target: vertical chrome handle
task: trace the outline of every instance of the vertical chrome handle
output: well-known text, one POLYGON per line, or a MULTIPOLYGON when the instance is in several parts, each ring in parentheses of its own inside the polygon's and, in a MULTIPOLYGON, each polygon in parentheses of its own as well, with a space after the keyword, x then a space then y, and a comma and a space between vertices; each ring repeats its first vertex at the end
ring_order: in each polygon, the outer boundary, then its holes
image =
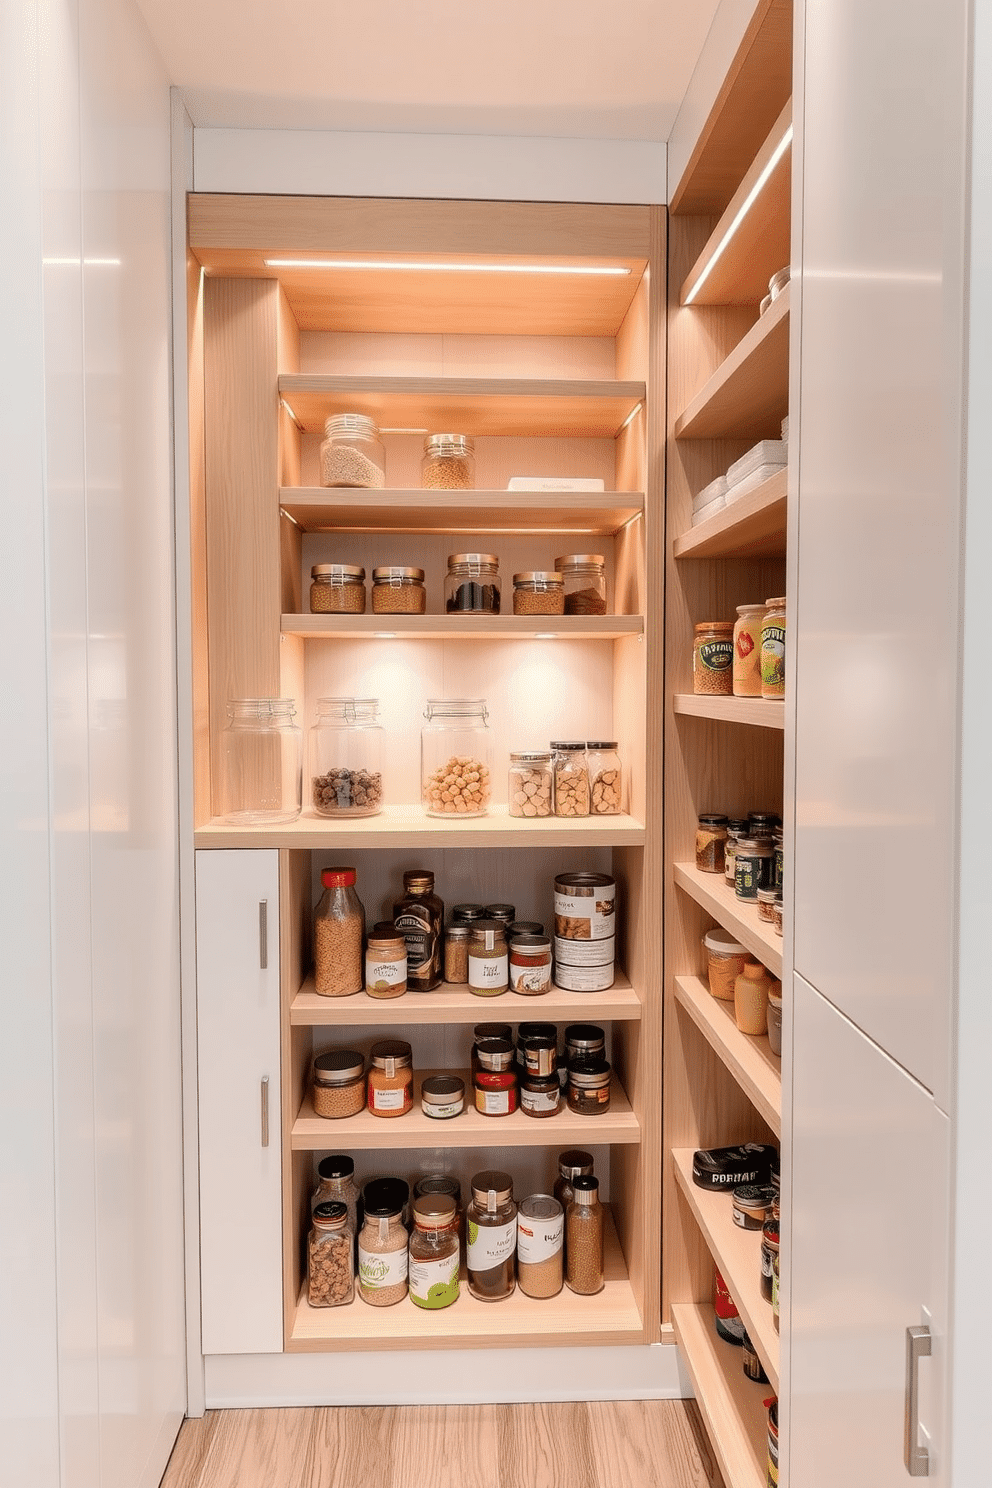
POLYGON ((919 1421, 919 1359, 930 1356, 932 1341, 929 1326, 919 1325, 906 1328, 906 1397, 904 1459, 907 1472, 910 1476, 921 1477, 929 1475, 929 1449, 918 1445, 919 1421))
POLYGON ((259 905, 259 957, 260 969, 267 969, 268 964, 267 925, 267 900, 260 900, 259 905))
POLYGON ((261 1147, 266 1148, 269 1144, 269 1077, 266 1075, 261 1078, 261 1147))

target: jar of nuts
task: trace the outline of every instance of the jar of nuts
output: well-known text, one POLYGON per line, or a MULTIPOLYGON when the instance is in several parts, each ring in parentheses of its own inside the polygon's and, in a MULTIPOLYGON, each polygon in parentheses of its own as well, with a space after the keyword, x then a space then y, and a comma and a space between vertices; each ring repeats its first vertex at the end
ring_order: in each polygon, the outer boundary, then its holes
POLYGON ((316 721, 309 733, 309 768, 311 800, 314 812, 319 816, 359 818, 377 814, 382 810, 383 793, 381 756, 383 731, 380 724, 378 698, 318 698, 316 721))
POLYGON ((379 489, 385 487, 385 453, 378 429, 373 419, 365 415, 354 413, 342 413, 325 419, 324 438, 320 451, 320 484, 325 487, 336 486, 379 489))
POLYGON ((475 460, 473 439, 465 434, 441 433, 429 435, 424 442, 424 454, 421 467, 421 484, 423 489, 473 489, 475 484, 475 460))
POLYGON ((550 816, 553 812, 553 781, 552 756, 550 752, 511 752, 508 781, 509 816, 537 818, 550 816))
POLYGON ((617 741, 587 741, 587 758, 590 787, 590 815, 620 814, 622 810, 623 781, 617 741))
POLYGON ((428 721, 422 732, 422 780, 423 802, 428 815, 474 817, 486 815, 491 795, 491 763, 492 745, 486 704, 483 699, 430 699, 424 716, 428 721))
POLYGON ((565 614, 565 601, 564 578, 560 573, 548 571, 524 571, 513 575, 513 614, 518 615, 556 616, 565 614))
POLYGON ((325 1307, 353 1302, 355 1285, 354 1270, 354 1238, 348 1222, 348 1211, 345 1204, 337 1201, 318 1204, 314 1210, 308 1244, 308 1302, 311 1307, 325 1307))
POLYGON ((315 614, 364 614, 366 609, 365 570, 361 565, 333 564, 316 564, 311 568, 310 611, 315 614))
POLYGON ((559 817, 571 817, 586 816, 590 814, 590 797, 589 774, 586 755, 586 745, 584 741, 553 741, 551 747, 553 754, 555 815, 559 817))

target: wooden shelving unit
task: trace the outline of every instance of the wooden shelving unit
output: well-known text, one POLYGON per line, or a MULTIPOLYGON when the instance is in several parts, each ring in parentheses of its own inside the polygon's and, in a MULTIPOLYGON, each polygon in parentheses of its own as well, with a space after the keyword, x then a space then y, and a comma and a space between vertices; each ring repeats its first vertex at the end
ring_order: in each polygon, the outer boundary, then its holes
POLYGON ((643 492, 539 491, 475 490, 467 491, 430 490, 427 504, 423 488, 361 491, 319 487, 284 487, 280 492, 280 508, 304 531, 443 533, 571 533, 610 537, 644 512, 643 492))
POLYGON ((697 976, 678 976, 675 980, 675 999, 685 1009, 719 1059, 776 1136, 781 1136, 781 1058, 771 1052, 767 1036, 753 1037, 740 1032, 734 1019, 733 1004, 712 996, 705 978, 697 976))
POLYGON ((769 1397, 770 1387, 752 1382, 742 1373, 740 1349, 724 1342, 716 1333, 713 1307, 707 1303, 682 1303, 672 1307, 672 1323, 693 1384, 696 1399, 726 1484, 739 1488, 765 1488, 767 1481, 767 1418, 763 1402, 769 1397))
POLYGON ((723 361, 697 395, 691 399, 674 425, 675 439, 735 438, 750 441, 779 438, 781 421, 788 411, 789 325, 790 292, 787 286, 723 361))
POLYGON ((731 558, 784 557, 786 548, 787 470, 783 468, 753 491, 733 502, 695 527, 691 527, 673 541, 674 558, 731 558))
POLYGON ((732 931, 738 940, 779 979, 782 972, 782 938, 776 935, 772 926, 759 919, 755 905, 737 899, 734 889, 718 874, 698 871, 693 863, 674 864, 674 882, 715 920, 726 929, 732 931))
POLYGON ((691 694, 677 694, 673 700, 674 711, 678 714, 741 724, 758 728, 785 729, 784 706, 782 701, 774 699, 697 695, 691 694))
POLYGON ((298 614, 288 614, 281 617, 281 633, 306 639, 359 640, 377 637, 451 641, 548 640, 596 640, 611 641, 644 634, 643 616, 556 616, 530 617, 511 614, 492 616, 366 614, 353 616, 298 614))
POLYGON ((348 998, 329 998, 315 993, 312 975, 306 979, 290 1005, 290 1024, 303 1026, 394 1025, 399 1020, 421 1024, 475 1024, 491 1008, 493 1016, 513 1024, 539 1016, 542 1021, 639 1020, 644 998, 619 969, 612 988, 600 993, 575 993, 555 987, 537 999, 510 991, 495 999, 481 999, 464 985, 445 984, 429 994, 406 993, 401 999, 380 1000, 360 993, 348 998))

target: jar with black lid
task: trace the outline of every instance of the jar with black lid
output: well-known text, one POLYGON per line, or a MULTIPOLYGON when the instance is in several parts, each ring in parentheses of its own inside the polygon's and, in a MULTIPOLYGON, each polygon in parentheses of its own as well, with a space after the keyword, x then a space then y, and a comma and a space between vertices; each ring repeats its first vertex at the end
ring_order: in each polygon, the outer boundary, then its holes
POLYGON ((539 922, 531 922, 519 920, 515 920, 507 927, 507 937, 510 942, 518 936, 543 936, 545 932, 544 925, 539 922))
POLYGON ((398 1118, 412 1110, 413 1073, 411 1045, 405 1040, 387 1039, 378 1041, 371 1046, 368 1076, 368 1109, 374 1115, 386 1118, 398 1118))
POLYGON ((472 1195, 466 1214, 468 1225, 467 1268, 469 1290, 473 1296, 485 1301, 498 1301, 510 1296, 515 1288, 516 1214, 511 1177, 503 1171, 485 1170, 473 1176, 471 1183, 472 1195))
POLYGON ((735 894, 738 899, 756 902, 759 888, 771 888, 774 871, 774 848, 770 838, 740 838, 737 843, 735 862, 735 894))
POLYGON ((477 920, 489 918, 484 907, 480 904, 462 903, 452 907, 452 919, 454 923, 463 923, 467 924, 477 920))
POLYGON ((316 1056, 314 1060, 312 1101, 315 1115, 327 1119, 337 1119, 356 1115, 365 1108, 365 1056, 358 1051, 332 1050, 316 1056))
POLYGON ((359 1294, 364 1302, 374 1306, 389 1306, 404 1300, 408 1290, 408 1234, 402 1217, 409 1200, 409 1185, 403 1180, 392 1177, 368 1181, 363 1188, 364 1220, 358 1243, 358 1266, 359 1294))
POLYGON ((549 1076, 555 1074, 557 1069, 557 1030, 551 1033, 532 1034, 528 1036, 518 1037, 518 1049, 523 1055, 523 1067, 527 1073, 539 1076, 549 1076))
POLYGON ((559 1111, 561 1102, 561 1085, 557 1072, 545 1075, 537 1074, 525 1071, 520 1077, 519 1097, 520 1109, 526 1115, 537 1118, 553 1117, 559 1111))
POLYGON ((471 1049, 471 1067, 473 1074, 478 1067, 478 1048, 480 1043, 492 1039, 504 1040, 512 1042, 513 1036, 513 1030, 511 1025, 507 1023, 491 1022, 484 1022, 474 1026, 474 1039, 471 1049))
POLYGON ((610 1105, 611 1067, 607 1060, 597 1060, 569 1066, 568 1073, 567 1096, 569 1109, 578 1114, 594 1116, 607 1114, 610 1105))
POLYGON ((445 581, 445 604, 447 613, 500 614, 501 584, 498 565, 499 561, 497 555, 480 553, 458 553, 448 557, 448 570, 445 581))
POLYGON ((443 1074, 426 1077, 421 1083, 421 1102, 423 1113, 433 1119, 451 1119, 461 1114, 464 1109, 464 1097, 465 1085, 460 1076, 443 1074))
POLYGON ((749 836, 749 825, 747 819, 738 819, 730 818, 727 823, 727 838, 724 845, 725 882, 733 886, 735 882, 735 864, 737 845, 740 840, 749 836))
POLYGON ((748 816, 749 835, 753 838, 773 838, 776 831, 781 829, 781 818, 777 813, 769 812, 750 812, 748 816))
POLYGON ((495 921, 502 925, 504 929, 514 922, 516 915, 516 910, 514 905, 507 903, 495 903, 484 907, 484 918, 495 921))
POLYGON ((518 1024, 517 1029, 517 1051, 516 1056, 517 1062, 521 1069, 525 1068, 524 1044, 528 1039, 535 1038, 555 1041, 557 1048, 557 1024, 545 1021, 525 1021, 518 1024))
POLYGON ((518 1075, 515 1067, 513 1043, 508 1039, 483 1039, 476 1044, 477 1064, 473 1077, 476 1110, 485 1116, 498 1117, 513 1114, 518 1107, 518 1075))
POLYGON ((570 1149, 558 1154, 558 1176, 555 1181, 553 1189, 554 1196, 565 1210, 573 1195, 572 1181, 575 1177, 592 1175, 594 1170, 594 1160, 592 1154, 580 1149, 570 1149))
POLYGON ((311 1212, 321 1203, 342 1203, 346 1207, 349 1227, 353 1238, 357 1235, 359 1216, 360 1195, 354 1180, 354 1160, 347 1155, 333 1154, 321 1159, 317 1167, 317 1185, 311 1198, 311 1212))
POLYGON ((725 865, 725 850, 728 834, 728 819, 726 815, 715 813, 703 813, 698 815, 695 842, 695 866, 700 871, 723 874, 725 865))
POLYGON ((566 1026, 565 1032, 565 1058, 568 1065, 602 1060, 605 1056, 605 1031, 597 1025, 579 1023, 566 1026))

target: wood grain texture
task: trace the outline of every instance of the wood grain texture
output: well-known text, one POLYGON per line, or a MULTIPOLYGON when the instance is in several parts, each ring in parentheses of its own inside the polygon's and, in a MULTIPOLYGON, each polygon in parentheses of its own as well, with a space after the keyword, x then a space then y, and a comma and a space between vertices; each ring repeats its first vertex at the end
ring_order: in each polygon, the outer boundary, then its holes
POLYGON ((366 639, 385 633, 391 637, 406 636, 423 640, 466 641, 529 641, 538 636, 560 640, 617 640, 626 637, 641 637, 645 621, 639 613, 602 616, 520 616, 504 613, 497 616, 446 614, 405 615, 368 613, 355 616, 296 613, 281 616, 281 634, 311 639, 338 640, 366 639))
POLYGON ((758 487, 695 527, 689 527, 672 541, 675 558, 699 558, 769 556, 785 558, 788 469, 783 468, 758 487))
POLYGON ((756 1110, 777 1138, 781 1136, 782 1106, 781 1079, 781 1057, 772 1053, 767 1036, 755 1037, 741 1033, 735 1022, 732 1002, 720 1000, 712 995, 705 977, 679 976, 675 980, 675 995, 680 1006, 684 1008, 719 1058, 729 1070, 756 1110))
POLYGON ((632 1401, 590 1402, 586 1407, 590 1422, 592 1450, 596 1468, 595 1488, 640 1488, 643 1484, 666 1488, 689 1483, 720 1488, 721 1480, 714 1456, 694 1402, 632 1401))
POLYGON ((782 701, 775 699, 697 695, 690 693, 674 695, 673 706, 675 712, 682 715, 719 720, 760 728, 784 730, 785 725, 784 706, 782 701))
POLYGON ((740 1361, 740 1349, 721 1340, 716 1333, 713 1309, 709 1303, 683 1303, 672 1308, 676 1335, 695 1389, 700 1411, 712 1442, 719 1466, 732 1488, 765 1488, 767 1459, 767 1413, 762 1405, 770 1387, 752 1382, 744 1375, 740 1361))
POLYGON ((376 491, 306 487, 280 490, 280 506, 305 531, 490 533, 498 531, 559 533, 570 532, 611 536, 643 511, 644 497, 640 491, 610 492, 548 492, 492 490, 456 491, 430 491, 430 505, 424 505, 424 490, 417 488, 376 491))
POLYGON ((780 438, 780 423, 788 411, 789 371, 789 289, 788 285, 712 374, 707 383, 687 405, 673 427, 675 439, 739 438, 749 441, 780 438))
POLYGON ((302 1155, 292 1152, 290 1134, 308 1085, 312 1058, 312 1034, 304 1029, 294 1039, 289 1032, 289 1005, 312 963, 310 941, 312 862, 310 851, 292 852, 283 849, 279 856, 279 911, 281 1046, 281 1098, 279 1134, 282 1145, 282 1264, 284 1341, 288 1338, 302 1281, 303 1259, 300 1238, 304 1232, 311 1188, 309 1165, 302 1155))

